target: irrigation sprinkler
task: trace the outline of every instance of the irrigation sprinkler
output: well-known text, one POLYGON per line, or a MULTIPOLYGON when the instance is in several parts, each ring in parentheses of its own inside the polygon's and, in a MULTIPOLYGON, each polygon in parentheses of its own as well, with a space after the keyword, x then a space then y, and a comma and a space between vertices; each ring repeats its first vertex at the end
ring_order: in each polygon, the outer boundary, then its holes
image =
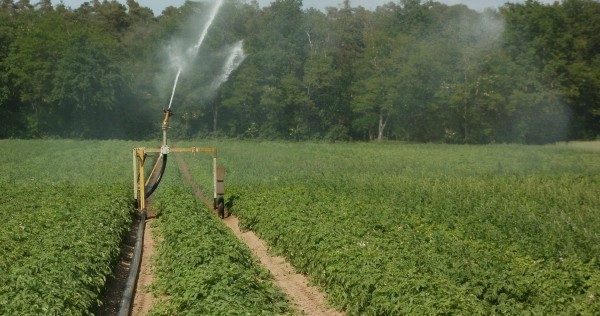
POLYGON ((224 169, 217 167, 217 148, 210 147, 171 148, 168 143, 167 134, 169 127, 169 120, 173 113, 170 108, 164 110, 164 117, 161 125, 162 135, 162 146, 153 148, 141 147, 133 148, 133 192, 137 205, 137 210, 140 214, 140 219, 136 243, 134 249, 134 254, 119 309, 118 316, 125 316, 129 315, 131 311, 135 288, 141 262, 141 257, 146 216, 147 210, 146 201, 157 188, 162 178, 167 165, 167 158, 170 153, 208 153, 212 155, 213 180, 213 209, 217 211, 220 218, 224 218, 224 187, 223 183, 224 173, 224 169), (146 166, 151 167, 147 175, 146 171, 146 166), (153 158, 154 162, 148 162, 153 158))
POLYGON ((224 169, 217 167, 217 149, 213 147, 205 147, 173 148, 169 147, 167 140, 167 132, 169 128, 169 120, 173 113, 170 109, 164 110, 164 117, 161 125, 162 135, 162 143, 161 147, 150 148, 146 147, 138 147, 133 149, 133 192, 137 205, 138 212, 146 213, 146 202, 158 186, 162 178, 167 165, 167 158, 170 153, 192 153, 195 155, 199 153, 208 153, 212 155, 213 182, 213 208, 218 211, 219 217, 224 218, 224 169), (146 166, 151 167, 147 173, 146 166), (154 161, 148 162, 153 159, 154 161))
MULTIPOLYGON (((224 188, 223 181, 224 173, 223 169, 217 167, 217 150, 213 147, 170 148, 167 141, 167 132, 169 128, 169 120, 173 113, 171 109, 177 85, 185 63, 179 63, 168 107, 164 112, 164 118, 161 126, 162 134, 162 144, 160 148, 153 148, 139 147, 133 149, 133 185, 134 196, 139 211, 145 214, 146 208, 146 201, 159 185, 165 170, 168 156, 171 152, 175 153, 179 152, 202 153, 212 153, 213 175, 213 208, 218 211, 220 218, 224 217, 224 188), (146 165, 152 166, 146 176, 146 165), (148 159, 154 159, 154 162, 147 162, 148 159)), ((215 81, 212 88, 217 89, 219 85, 226 81, 229 75, 245 58, 241 41, 233 46, 226 61, 221 74, 215 81)), ((196 44, 188 49, 188 54, 177 59, 190 60, 195 58, 224 0, 216 0, 212 7, 207 23, 203 27, 196 44)))
MULTIPOLYGON (((132 152, 133 170, 133 193, 137 206, 137 210, 140 214, 140 218, 137 241, 134 250, 134 255, 128 276, 127 282, 120 305, 118 316, 124 316, 129 315, 131 308, 140 265, 147 208, 147 200, 153 193, 160 183, 167 165, 167 159, 170 153, 208 153, 212 155, 213 182, 213 209, 217 211, 220 218, 224 218, 224 187, 223 183, 224 169, 217 167, 217 148, 211 147, 171 148, 168 143, 167 134, 169 127, 169 120, 173 113, 171 109, 178 81, 183 69, 183 64, 179 64, 168 106, 164 111, 164 117, 161 125, 162 135, 162 143, 160 147, 151 148, 143 147, 134 147, 132 152)), ((241 42, 239 42, 230 53, 221 76, 217 80, 213 86, 214 90, 222 83, 227 80, 229 74, 243 61, 244 57, 241 42)), ((190 49, 191 55, 187 58, 195 58, 211 24, 224 0, 216 0, 207 23, 200 34, 198 42, 190 49)))

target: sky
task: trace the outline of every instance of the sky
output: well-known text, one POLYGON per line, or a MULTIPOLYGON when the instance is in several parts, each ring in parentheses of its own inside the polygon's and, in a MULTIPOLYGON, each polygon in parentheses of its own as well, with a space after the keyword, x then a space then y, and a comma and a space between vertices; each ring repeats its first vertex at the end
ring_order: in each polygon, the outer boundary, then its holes
MULTIPOLYGON (((480 11, 486 8, 496 8, 501 6, 506 2, 519 3, 524 1, 522 0, 438 0, 436 1, 450 5, 459 4, 464 4, 472 9, 480 11)), ((180 7, 186 0, 136 0, 140 5, 151 8, 156 16, 160 15, 164 8, 170 6, 180 7)), ((313 7, 322 10, 326 7, 340 7, 344 0, 303 0, 304 8, 313 7)), ((362 6, 369 10, 373 10, 380 5, 391 2, 400 2, 397 0, 393 1, 389 0, 350 0, 351 6, 362 6)), ((78 7, 87 0, 62 0, 65 5, 74 9, 78 7)), ((258 0, 261 7, 268 6, 274 0, 258 0)), ((542 3, 554 3, 555 0, 537 0, 542 3)), ((52 3, 56 5, 60 0, 53 0, 52 3)), ((127 2, 124 0, 119 0, 123 3, 127 2)), ((36 4, 36 1, 31 2, 36 4)))

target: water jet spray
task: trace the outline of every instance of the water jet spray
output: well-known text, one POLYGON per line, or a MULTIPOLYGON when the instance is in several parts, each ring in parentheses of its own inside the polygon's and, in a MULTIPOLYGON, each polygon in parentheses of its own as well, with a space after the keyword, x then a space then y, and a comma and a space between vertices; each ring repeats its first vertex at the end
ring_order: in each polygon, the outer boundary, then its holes
MULTIPOLYGON (((191 52, 188 57, 192 59, 197 56, 199 49, 204 41, 209 29, 213 22, 213 21, 217 14, 219 9, 224 1, 222 0, 216 0, 218 1, 214 4, 208 20, 201 32, 197 43, 187 51, 191 52)), ((173 99, 176 89, 180 74, 181 74, 183 66, 180 60, 178 67, 177 73, 175 78, 172 92, 168 108, 169 111, 171 108, 173 99)))
POLYGON ((243 41, 238 41, 230 50, 229 54, 222 69, 220 76, 215 79, 212 84, 212 89, 215 90, 223 83, 228 79, 230 74, 241 64, 246 57, 243 50, 243 41))

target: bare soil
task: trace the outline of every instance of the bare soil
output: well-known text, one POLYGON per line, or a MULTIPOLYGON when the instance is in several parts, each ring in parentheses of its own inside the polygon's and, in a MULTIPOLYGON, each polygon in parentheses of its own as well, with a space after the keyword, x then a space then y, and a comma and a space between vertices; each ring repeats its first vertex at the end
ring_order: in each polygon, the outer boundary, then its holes
POLYGON ((344 315, 344 313, 335 310, 326 304, 326 296, 318 287, 310 285, 308 278, 304 275, 296 272, 292 266, 282 256, 271 256, 268 252, 268 247, 264 241, 251 231, 242 232, 239 228, 239 219, 232 215, 223 220, 224 222, 234 233, 238 238, 245 242, 259 260, 262 265, 269 270, 274 277, 276 285, 280 287, 289 297, 294 305, 302 312, 307 315, 344 315))
MULTIPOLYGON (((291 301, 300 312, 306 315, 317 315, 321 316, 338 315, 344 315, 344 313, 335 310, 327 305, 325 295, 318 287, 310 285, 306 276, 296 272, 292 266, 286 261, 284 257, 269 255, 267 244, 252 231, 242 232, 239 227, 239 221, 237 217, 230 215, 224 219, 224 224, 231 229, 235 235, 247 245, 258 259, 261 264, 274 276, 275 284, 281 288, 283 292, 287 294, 291 301)), ((176 155, 179 167, 185 179, 193 188, 197 196, 212 209, 213 204, 200 189, 194 181, 184 160, 180 155, 176 155)))
POLYGON ((136 289, 134 296, 132 311, 130 315, 135 316, 140 316, 147 315, 152 307, 154 300, 153 294, 149 291, 148 287, 154 281, 154 277, 152 267, 152 259, 155 253, 155 241, 153 235, 155 229, 157 229, 150 224, 154 220, 151 218, 146 220, 144 234, 143 249, 136 289))

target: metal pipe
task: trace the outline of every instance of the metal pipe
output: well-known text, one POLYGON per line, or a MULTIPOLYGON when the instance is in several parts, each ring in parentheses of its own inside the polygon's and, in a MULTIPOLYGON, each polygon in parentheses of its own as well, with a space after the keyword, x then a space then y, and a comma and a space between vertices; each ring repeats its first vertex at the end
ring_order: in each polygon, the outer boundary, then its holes
POLYGON ((173 113, 170 109, 163 111, 166 113, 165 114, 161 128, 163 132, 163 145, 161 146, 166 147, 167 145, 167 131, 169 127, 169 119, 173 114, 173 113))
POLYGON ((213 197, 214 201, 216 201, 217 195, 217 163, 216 152, 215 155, 213 158, 213 197))
POLYGON ((139 165, 139 175, 138 186, 139 190, 138 199, 138 206, 139 210, 141 210, 145 209, 145 187, 144 182, 145 184, 144 170, 145 154, 143 149, 138 149, 139 165))
POLYGON ((134 199, 137 200, 138 198, 138 178, 137 159, 137 150, 135 147, 133 150, 133 183, 134 199))

